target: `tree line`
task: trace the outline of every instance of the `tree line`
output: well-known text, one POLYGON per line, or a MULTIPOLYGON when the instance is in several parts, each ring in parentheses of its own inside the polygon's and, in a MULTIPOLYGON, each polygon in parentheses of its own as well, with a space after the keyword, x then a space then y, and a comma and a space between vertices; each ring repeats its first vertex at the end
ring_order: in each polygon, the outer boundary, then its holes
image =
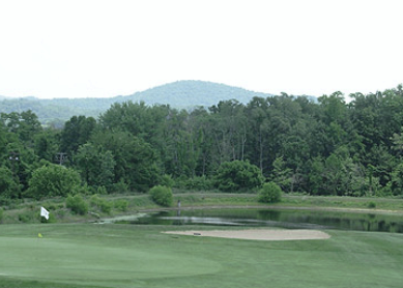
POLYGON ((190 189, 208 189, 215 188, 225 191, 242 191, 258 188, 265 182, 275 182, 285 192, 303 192, 311 195, 388 196, 403 196, 403 97, 402 84, 396 88, 369 94, 356 93, 350 95, 351 101, 347 104, 341 92, 322 96, 316 101, 283 93, 273 97, 254 97, 247 105, 234 100, 221 101, 210 107, 198 107, 190 111, 174 109, 168 105, 147 106, 144 102, 136 103, 131 102, 115 103, 97 119, 78 115, 69 119, 61 129, 42 127, 36 115, 29 110, 22 112, 1 113, 0 126, 0 198, 65 196, 69 193, 84 191, 103 193, 130 191, 144 192, 156 185, 164 185, 190 189))

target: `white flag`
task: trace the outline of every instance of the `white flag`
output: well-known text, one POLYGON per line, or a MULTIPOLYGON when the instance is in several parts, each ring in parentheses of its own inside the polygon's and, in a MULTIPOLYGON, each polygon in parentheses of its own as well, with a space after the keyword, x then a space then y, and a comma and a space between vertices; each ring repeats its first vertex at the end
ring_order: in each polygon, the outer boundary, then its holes
POLYGON ((43 207, 41 207, 41 210, 40 215, 48 220, 49 218, 49 212, 43 207))

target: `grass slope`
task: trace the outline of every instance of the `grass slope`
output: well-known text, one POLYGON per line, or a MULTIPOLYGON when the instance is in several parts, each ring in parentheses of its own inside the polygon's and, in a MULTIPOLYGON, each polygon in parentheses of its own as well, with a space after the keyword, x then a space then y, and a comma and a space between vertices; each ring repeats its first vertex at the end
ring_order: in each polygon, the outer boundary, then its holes
POLYGON ((63 288, 84 287, 265 287, 400 287, 403 280, 403 235, 383 233, 369 233, 330 231, 332 238, 328 240, 290 241, 281 241, 269 242, 170 235, 159 233, 174 227, 153 226, 75 224, 38 225, 0 225, 0 287, 14 288, 41 287, 63 288), (42 234, 44 238, 38 238, 38 233, 42 234))

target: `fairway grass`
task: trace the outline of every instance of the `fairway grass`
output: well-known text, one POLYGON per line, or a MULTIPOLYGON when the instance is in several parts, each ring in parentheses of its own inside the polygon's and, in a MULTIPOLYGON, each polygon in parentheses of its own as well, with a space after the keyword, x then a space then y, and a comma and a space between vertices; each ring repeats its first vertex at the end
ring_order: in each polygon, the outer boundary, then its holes
MULTIPOLYGON (((181 227, 156 226, 76 224, 62 224, 44 225, 0 225, 0 288, 25 288, 117 287, 277 287, 401 287, 403 280, 403 234, 327 231, 332 237, 325 240, 283 241, 259 241, 173 235, 160 233, 167 230, 182 230, 181 227), (38 232, 44 237, 39 239, 38 232)), ((209 227, 199 227, 198 231, 209 230, 209 227)), ((223 227, 213 229, 229 229, 223 227)))

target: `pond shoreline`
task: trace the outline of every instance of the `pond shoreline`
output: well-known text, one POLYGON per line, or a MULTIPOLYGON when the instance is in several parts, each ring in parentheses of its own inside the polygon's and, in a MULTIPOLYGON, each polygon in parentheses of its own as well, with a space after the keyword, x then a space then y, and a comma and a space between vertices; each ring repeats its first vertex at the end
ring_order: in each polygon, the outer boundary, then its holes
POLYGON ((266 206, 258 205, 208 205, 202 206, 198 205, 192 206, 185 206, 181 205, 181 207, 167 207, 151 208, 139 209, 136 211, 145 213, 150 212, 167 211, 171 211, 184 210, 182 211, 191 210, 214 209, 234 209, 238 208, 243 209, 248 209, 287 210, 303 210, 320 211, 339 212, 358 213, 373 214, 396 215, 403 215, 403 211, 397 210, 376 209, 366 208, 348 208, 326 207, 308 207, 292 206, 270 205, 264 205, 266 206))

